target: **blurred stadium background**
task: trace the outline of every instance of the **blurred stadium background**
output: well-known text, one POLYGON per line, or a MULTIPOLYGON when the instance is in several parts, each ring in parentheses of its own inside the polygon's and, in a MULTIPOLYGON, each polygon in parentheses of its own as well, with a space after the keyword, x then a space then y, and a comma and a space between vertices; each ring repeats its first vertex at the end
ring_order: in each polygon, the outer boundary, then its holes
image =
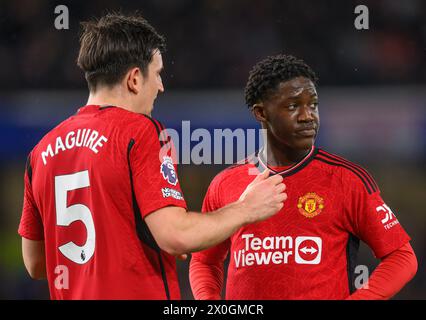
MULTIPOLYGON (((87 102, 87 92, 84 77, 75 64, 78 50, 79 21, 98 16, 108 10, 139 11, 167 38, 168 50, 164 58, 166 93, 158 98, 153 115, 169 127, 179 129, 182 120, 191 120, 191 128, 258 128, 244 105, 244 88, 250 68, 260 59, 268 55, 286 52, 307 60, 320 77, 319 93, 320 99, 321 129, 318 145, 366 166, 376 179, 384 197, 410 235, 419 261, 419 269, 415 278, 394 299, 426 299, 425 251, 426 237, 426 33, 426 2, 422 0, 308 1, 186 0, 156 0, 134 1, 102 0, 82 1, 22 0, 13 1, 3 0, 0 4, 0 242, 0 299, 47 299, 48 295, 46 282, 31 281, 23 266, 19 238, 16 232, 21 212, 23 188, 23 175, 26 155, 44 134, 87 102), (370 30, 359 31, 354 28, 354 7, 359 4, 367 5, 370 13, 370 30), (70 30, 55 30, 54 25, 54 8, 61 4, 68 6, 70 17, 70 30)), ((200 210, 202 199, 210 181, 223 166, 213 165, 180 165, 180 179, 190 210, 200 210)), ((192 299, 187 273, 188 262, 179 262, 179 272, 183 299, 192 299)), ((371 272, 377 263, 370 250, 362 245, 358 263, 368 265, 371 272)))

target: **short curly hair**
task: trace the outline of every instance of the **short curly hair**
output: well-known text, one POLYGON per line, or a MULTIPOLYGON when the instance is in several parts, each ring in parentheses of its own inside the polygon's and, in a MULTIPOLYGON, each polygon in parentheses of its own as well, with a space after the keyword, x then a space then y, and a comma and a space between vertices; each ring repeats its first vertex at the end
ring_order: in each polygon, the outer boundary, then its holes
POLYGON ((248 81, 245 90, 245 98, 248 108, 250 108, 255 104, 267 98, 277 87, 281 83, 300 76, 308 78, 315 84, 319 81, 314 71, 302 60, 290 55, 279 54, 281 55, 270 56, 256 64, 250 72, 248 81))

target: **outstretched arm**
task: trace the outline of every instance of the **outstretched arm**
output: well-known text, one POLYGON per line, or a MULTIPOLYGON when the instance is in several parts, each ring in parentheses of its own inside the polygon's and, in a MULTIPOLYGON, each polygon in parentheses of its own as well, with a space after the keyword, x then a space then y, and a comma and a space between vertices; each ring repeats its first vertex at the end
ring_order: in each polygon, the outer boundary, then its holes
POLYGON ((247 224, 259 221, 264 220, 276 213, 283 207, 283 201, 288 197, 284 192, 285 186, 282 182, 282 177, 278 175, 267 178, 269 171, 258 175, 248 187, 239 200, 213 212, 202 214, 194 212, 188 212, 184 209, 179 207, 167 207, 157 210, 146 217, 145 220, 155 239, 161 249, 173 255, 179 255, 185 253, 199 251, 205 249, 222 242, 230 236, 241 227, 247 224))

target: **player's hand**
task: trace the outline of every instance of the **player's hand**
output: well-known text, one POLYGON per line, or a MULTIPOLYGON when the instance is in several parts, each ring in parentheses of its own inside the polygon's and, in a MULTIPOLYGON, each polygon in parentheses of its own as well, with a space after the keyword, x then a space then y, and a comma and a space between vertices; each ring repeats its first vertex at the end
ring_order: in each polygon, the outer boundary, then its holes
POLYGON ((246 189, 240 197, 240 201, 245 209, 246 218, 248 223, 265 220, 279 211, 284 206, 283 202, 287 199, 287 195, 284 191, 286 188, 281 175, 276 175, 269 177, 269 170, 265 170, 264 172, 259 174, 247 187, 246 189))

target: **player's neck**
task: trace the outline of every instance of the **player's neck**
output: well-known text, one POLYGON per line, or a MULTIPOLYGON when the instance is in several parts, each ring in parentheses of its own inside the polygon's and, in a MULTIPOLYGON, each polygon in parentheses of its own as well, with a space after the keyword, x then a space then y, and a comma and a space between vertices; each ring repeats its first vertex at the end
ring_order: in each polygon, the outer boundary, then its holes
POLYGON ((109 105, 119 107, 129 111, 136 112, 132 102, 127 99, 117 90, 112 89, 105 90, 107 89, 101 89, 94 92, 90 92, 87 103, 87 105, 98 105, 102 106, 109 105))
POLYGON ((265 160, 269 166, 275 167, 286 166, 290 166, 295 164, 301 161, 309 153, 311 149, 304 150, 294 149, 281 145, 276 145, 268 140, 267 144, 267 148, 262 151, 263 152, 262 156, 265 160))

